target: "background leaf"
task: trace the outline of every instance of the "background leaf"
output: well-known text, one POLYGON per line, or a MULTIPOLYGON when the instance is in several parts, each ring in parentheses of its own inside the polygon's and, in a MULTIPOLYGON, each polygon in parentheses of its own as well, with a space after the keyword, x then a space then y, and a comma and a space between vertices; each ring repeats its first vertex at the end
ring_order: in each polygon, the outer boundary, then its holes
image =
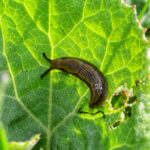
POLYGON ((141 12, 142 18, 141 17, 142 25, 145 29, 146 27, 146 33, 145 34, 147 38, 150 38, 150 4, 149 6, 150 1, 148 0, 140 0, 142 1, 134 0, 129 0, 128 3, 130 2, 130 4, 134 5, 132 4, 136 5, 137 15, 139 16, 141 12), (145 12, 144 14, 143 16, 143 12, 145 12))
POLYGON ((39 141, 40 137, 39 135, 35 135, 35 136, 30 139, 30 140, 22 142, 10 142, 9 145, 9 150, 30 150, 35 146, 38 141, 39 141))
MULTIPOLYGON (((125 83, 127 84, 128 89, 135 87, 135 80, 142 80, 148 76, 146 49, 148 45, 143 38, 143 31, 139 26, 132 8, 126 5, 119 0, 65 0, 40 1, 36 0, 32 1, 26 0, 5 0, 0 2, 0 27, 0 70, 2 75, 5 70, 9 72, 11 80, 6 90, 1 110, 2 114, 1 120, 5 126, 10 141, 21 141, 28 140, 36 134, 41 134, 41 139, 34 149, 42 148, 47 149, 92 149, 96 150, 103 149, 137 149, 141 143, 145 143, 141 149, 145 150, 150 147, 147 143, 149 138, 144 133, 140 135, 139 131, 147 131, 149 128, 141 128, 140 122, 145 127, 145 123, 140 120, 141 115, 139 109, 141 103, 147 103, 140 94, 141 88, 134 89, 133 94, 136 95, 137 99, 142 101, 132 106, 132 116, 127 119, 123 118, 124 112, 125 104, 117 109, 113 109, 111 105, 111 100, 117 87, 125 83), (52 59, 65 56, 70 56, 84 59, 96 65, 105 75, 109 84, 109 93, 106 105, 103 109, 106 114, 106 119, 103 119, 101 113, 94 116, 88 115, 82 115, 77 112, 79 108, 91 112, 101 110, 102 108, 91 110, 88 106, 90 96, 90 92, 87 86, 77 78, 71 75, 56 70, 52 71, 50 75, 41 80, 40 76, 49 65, 42 56, 43 51, 52 59), (121 123, 114 129, 109 128, 117 121, 121 123)), ((145 91, 149 89, 144 87, 145 91)), ((145 111, 143 115, 149 112, 145 111)))
POLYGON ((8 143, 5 131, 4 130, 4 129, 0 123, 0 149, 3 150, 8 150, 8 143))

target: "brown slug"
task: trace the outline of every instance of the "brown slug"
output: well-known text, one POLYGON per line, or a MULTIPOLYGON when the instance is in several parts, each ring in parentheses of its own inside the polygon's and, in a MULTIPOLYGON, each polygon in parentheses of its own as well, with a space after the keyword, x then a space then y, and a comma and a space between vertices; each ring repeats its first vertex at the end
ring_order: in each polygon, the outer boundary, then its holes
POLYGON ((106 99, 108 91, 108 85, 107 81, 104 76, 102 72, 97 69, 94 65, 84 60, 78 58, 70 57, 64 57, 52 60, 47 57, 45 53, 43 53, 43 57, 51 64, 51 67, 42 74, 41 77, 42 78, 50 71, 54 69, 57 69, 74 75, 82 80, 89 86, 91 93, 91 97, 89 105, 89 107, 94 108, 92 107, 102 106, 104 103, 106 99))

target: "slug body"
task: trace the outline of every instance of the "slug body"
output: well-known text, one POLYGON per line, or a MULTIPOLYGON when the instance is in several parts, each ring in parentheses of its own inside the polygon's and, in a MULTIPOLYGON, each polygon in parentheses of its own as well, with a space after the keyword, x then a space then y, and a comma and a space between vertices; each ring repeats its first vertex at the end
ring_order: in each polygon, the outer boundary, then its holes
MULTIPOLYGON (((107 81, 101 71, 98 70, 95 66, 84 60, 72 57, 62 57, 62 58, 51 60, 49 60, 51 65, 51 68, 46 71, 41 77, 42 77, 50 71, 50 70, 55 69, 61 70, 74 75, 84 81, 89 87, 91 91, 91 97, 89 105, 91 107, 96 107, 99 105, 103 106, 102 105, 104 104, 108 91, 108 86, 107 81)), ((47 59, 48 61, 48 59, 44 53, 43 56, 47 59)))

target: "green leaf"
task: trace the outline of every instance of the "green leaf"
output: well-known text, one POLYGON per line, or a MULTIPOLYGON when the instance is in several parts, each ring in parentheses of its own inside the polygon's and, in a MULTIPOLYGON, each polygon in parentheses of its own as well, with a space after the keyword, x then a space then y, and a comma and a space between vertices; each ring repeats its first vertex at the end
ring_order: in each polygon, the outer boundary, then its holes
MULTIPOLYGON (((47 150, 52 149, 70 150, 75 149, 92 149, 96 150, 119 149, 136 149, 140 146, 141 150, 146 150, 150 148, 148 144, 150 138, 143 132, 140 135, 139 131, 143 131, 149 130, 145 125, 146 117, 144 122, 140 122, 141 113, 138 109, 143 101, 143 96, 141 99, 141 94, 149 88, 140 88, 141 84, 135 88, 135 81, 138 80, 143 83, 148 74, 146 51, 148 45, 143 37, 143 31, 139 26, 132 8, 126 5, 120 0, 48 0, 43 1, 33 0, 32 2, 29 0, 5 0, 0 2, 0 74, 2 77, 4 73, 9 73, 9 82, 4 93, 0 95, 3 102, 0 109, 2 115, 1 120, 5 126, 10 141, 26 141, 37 134, 41 134, 41 139, 34 149, 38 149, 43 148, 47 150), (81 58, 91 62, 101 70, 107 78, 109 86, 109 92, 106 104, 104 108, 89 109, 90 91, 86 84, 77 78, 66 73, 55 70, 42 80, 40 76, 49 66, 42 56, 43 51, 52 59, 65 56, 81 58), (117 87, 121 87, 125 82, 128 95, 124 98, 123 96, 124 103, 114 108, 111 102, 117 87), (94 115, 78 113, 79 108, 87 112, 96 112, 100 110, 104 111, 106 115, 105 120, 100 113, 94 115), (138 100, 129 104, 131 92, 138 100), (130 106, 132 112, 130 117, 126 108, 130 106)), ((146 100, 144 102, 147 108, 149 104, 146 100)), ((118 93, 122 96, 124 90, 118 93)), ((149 112, 145 111, 142 116, 149 112)))
POLYGON ((1 124, 0 122, 0 149, 3 150, 8 150, 8 143, 7 139, 6 134, 2 125, 1 124))
POLYGON ((31 150, 39 140, 40 139, 39 135, 35 135, 33 138, 28 141, 22 142, 12 142, 8 143, 6 134, 4 129, 2 125, 0 123, 0 150, 31 150))
POLYGON ((39 135, 34 135, 36 136, 32 137, 33 138, 28 141, 22 142, 10 142, 9 147, 10 150, 31 150, 39 140, 40 139, 39 135))

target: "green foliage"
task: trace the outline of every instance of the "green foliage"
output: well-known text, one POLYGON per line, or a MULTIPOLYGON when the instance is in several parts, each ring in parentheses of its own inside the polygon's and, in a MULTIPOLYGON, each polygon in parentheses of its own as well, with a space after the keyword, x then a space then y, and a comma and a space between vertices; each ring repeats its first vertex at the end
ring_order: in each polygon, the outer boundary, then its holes
POLYGON ((31 150, 39 140, 40 139, 39 135, 35 135, 35 136, 30 139, 30 140, 22 142, 10 142, 9 145, 9 150, 31 150))
POLYGON ((8 144, 6 133, 2 125, 0 123, 0 150, 31 150, 38 141, 40 139, 39 135, 35 135, 33 138, 28 141, 20 142, 11 142, 8 144))
POLYGON ((5 89, 1 90, 3 94, 0 95, 0 104, 1 120, 6 128, 9 141, 27 141, 37 134, 41 134, 41 139, 33 149, 38 149, 43 148, 47 150, 51 149, 72 150, 80 149, 81 150, 87 149, 102 150, 113 149, 117 150, 121 149, 135 149, 146 150, 150 148, 149 142, 150 138, 149 121, 148 117, 149 107, 147 91, 149 90, 148 83, 144 86, 143 85, 147 79, 148 73, 146 52, 148 45, 143 38, 143 30, 139 27, 134 13, 132 7, 127 6, 119 0, 54 0, 50 1, 26 0, 5 0, 0 2, 0 74, 3 78, 6 73, 9 80, 5 89), (52 59, 65 56, 70 56, 84 59, 96 65, 105 75, 108 81, 109 87, 109 93, 105 107, 103 108, 90 109, 88 104, 90 99, 90 92, 87 86, 79 79, 71 75, 55 70, 48 76, 41 80, 40 76, 43 72, 49 66, 42 56, 43 51, 52 59), (79 108, 87 112, 96 112, 100 110, 104 111, 106 115, 105 120, 100 113, 94 115, 78 113, 79 108), (121 86, 126 83, 123 89, 116 94, 120 95, 118 104, 110 103, 115 99, 116 89, 121 86), (138 86, 134 85, 136 80, 142 81, 138 86), (136 97, 135 102, 130 102, 132 97, 136 97), (131 110, 131 117, 127 110, 130 106, 131 110), (119 103, 122 98, 123 103, 119 103))
POLYGON ((142 26, 146 28, 147 28, 146 35, 148 37, 150 37, 150 0, 140 0, 142 1, 136 0, 130 0, 130 3, 136 5, 138 17, 140 20, 141 22, 142 20, 142 26))
POLYGON ((4 130, 4 129, 0 123, 0 150, 8 150, 8 143, 5 131, 4 130))

